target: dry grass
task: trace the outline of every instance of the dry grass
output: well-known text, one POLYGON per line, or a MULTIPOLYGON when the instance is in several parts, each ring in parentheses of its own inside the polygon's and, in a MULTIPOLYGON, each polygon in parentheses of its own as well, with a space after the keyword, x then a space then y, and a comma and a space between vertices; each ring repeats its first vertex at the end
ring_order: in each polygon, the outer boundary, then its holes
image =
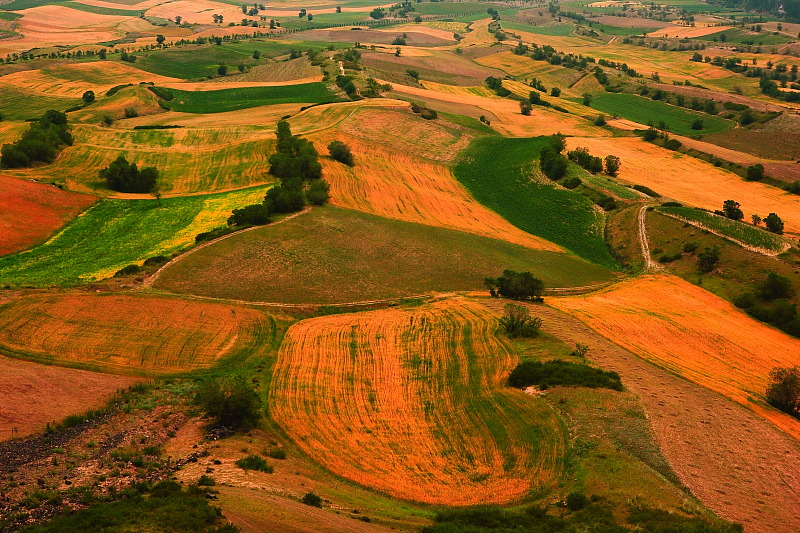
MULTIPOLYGON (((230 82, 266 82, 270 83, 279 82, 307 83, 314 81, 322 81, 322 75, 319 67, 313 66, 306 56, 289 61, 275 62, 256 66, 246 73, 216 78, 210 81, 213 85, 207 89, 217 89, 216 85, 224 83, 233 87, 230 82)), ((180 85, 174 88, 181 88, 180 85)))
POLYGON ((662 195, 687 204, 712 210, 720 209, 725 200, 732 199, 741 202, 746 221, 754 213, 763 217, 772 212, 777 213, 785 223, 785 232, 800 233, 800 196, 789 194, 782 190, 756 182, 746 182, 736 175, 694 158, 666 150, 636 138, 567 138, 568 150, 583 145, 593 154, 603 156, 613 154, 621 158, 622 165, 619 175, 620 181, 648 186, 662 195))
POLYGON ((70 415, 81 413, 87 410, 100 407, 119 389, 126 388, 141 380, 136 378, 103 374, 86 371, 39 364, 0 356, 0 430, 0 441, 16 437, 21 437, 44 430, 46 423, 59 421, 70 415))
POLYGON ((95 198, 81 194, 63 191, 53 186, 0 176, 0 256, 25 249, 45 240, 62 226, 94 202, 95 198))
POLYGON ((727 302, 705 290, 673 276, 658 275, 644 277, 624 282, 610 289, 585 297, 549 299, 550 304, 574 315, 604 336, 645 359, 730 398, 763 416, 788 433, 800 438, 800 421, 753 402, 749 398, 762 398, 768 382, 768 374, 773 367, 800 365, 800 341, 751 319, 727 302))
POLYGON ((531 489, 550 485, 560 476, 565 443, 557 417, 541 402, 502 384, 517 360, 494 335, 496 316, 480 305, 454 301, 444 301, 411 310, 396 309, 317 318, 300 322, 289 329, 275 366, 270 399, 270 412, 304 452, 338 475, 397 497, 436 504, 459 505, 505 503, 524 497, 531 489))
POLYGON ((0 307, 0 344, 5 350, 36 360, 126 374, 169 374, 213 367, 228 358, 245 356, 267 344, 274 333, 274 324, 269 317, 256 310, 217 303, 199 302, 176 298, 114 294, 110 295, 68 294, 44 294, 25 297, 0 307))

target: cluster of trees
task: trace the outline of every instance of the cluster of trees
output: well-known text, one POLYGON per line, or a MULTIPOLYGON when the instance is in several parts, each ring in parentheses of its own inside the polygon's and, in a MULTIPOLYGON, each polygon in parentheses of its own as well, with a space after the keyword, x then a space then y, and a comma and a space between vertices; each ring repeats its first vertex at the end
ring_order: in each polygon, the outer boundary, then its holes
POLYGON ((501 276, 497 278, 485 278, 484 283, 492 297, 501 297, 519 300, 543 301, 544 281, 534 277, 531 272, 518 272, 510 270, 505 270, 501 276))
POLYGON ((588 148, 583 147, 579 147, 574 150, 567 152, 568 159, 573 161, 583 168, 594 174, 603 171, 603 160, 597 156, 593 156, 589 153, 588 148))
POLYGON ((483 81, 489 89, 494 90, 497 95, 502 97, 506 97, 511 95, 511 91, 502 86, 502 78, 489 76, 483 81))
POLYGON ((269 159, 270 168, 269 172, 280 180, 281 184, 270 189, 261 204, 256 204, 234 210, 228 221, 229 226, 260 225, 267 224, 272 213, 290 213, 302 210, 307 202, 313 205, 322 205, 328 201, 330 188, 327 182, 321 178, 322 166, 318 159, 318 153, 311 142, 298 136, 292 135, 289 123, 283 120, 278 123, 276 134, 277 138, 276 151, 269 159))
POLYGON ((553 135, 550 139, 547 145, 540 150, 540 167, 543 173, 550 179, 556 181, 562 178, 566 175, 568 164, 568 159, 560 153, 566 148, 566 142, 563 135, 553 135))
POLYGON ((240 429, 245 430, 250 429, 256 426, 262 415, 261 401, 258 394, 251 388, 244 377, 239 376, 231 378, 220 378, 207 381, 200 385, 193 401, 202 409, 206 416, 214 420, 214 425, 236 430, 240 429))
POLYGON ((354 156, 348 146, 344 142, 336 140, 338 141, 332 141, 328 146, 328 150, 330 155, 333 159, 351 167, 354 166, 355 162, 354 156))
POLYGON ((758 287, 755 293, 751 292, 745 293, 735 299, 734 304, 738 307, 757 319, 770 324, 793 336, 800 337, 800 319, 796 306, 790 299, 795 293, 791 280, 774 272, 770 272, 758 287))
MULTIPOLYGON (((784 227, 784 223, 780 217, 775 213, 770 213, 762 220, 760 216, 756 215, 752 215, 752 220, 754 225, 759 225, 763 220, 766 230, 776 234, 783 234, 784 227)), ((744 218, 744 214, 739 203, 733 200, 724 200, 722 211, 715 211, 715 213, 726 217, 733 220, 740 221, 744 218)))
POLYGON ((49 110, 37 121, 31 123, 28 130, 24 132, 21 138, 13 144, 4 144, 0 150, 0 168, 21 168, 28 167, 36 163, 51 163, 65 146, 71 146, 74 140, 68 130, 66 114, 53 110, 49 110))
POLYGON ((104 181, 110 189, 120 192, 129 193, 149 193, 157 190, 157 183, 159 176, 158 170, 154 167, 146 167, 139 169, 135 163, 130 163, 122 156, 120 156, 107 167, 99 172, 100 178, 104 181))
POLYGON ((523 388, 536 385, 542 389, 546 389, 552 386, 577 386, 591 388, 606 388, 619 391, 623 390, 620 377, 617 372, 607 372, 587 365, 558 360, 543 362, 528 360, 518 364, 511 373, 508 380, 510 387, 523 388))
POLYGON ((786 413, 796 418, 800 418, 800 367, 794 365, 793 367, 783 368, 779 367, 773 368, 769 375, 770 382, 766 390, 766 399, 769 404, 786 413))
POLYGON ((698 253, 697 262, 697 268, 700 273, 708 273, 713 271, 721 257, 719 248, 715 246, 711 248, 706 247, 703 252, 698 253))

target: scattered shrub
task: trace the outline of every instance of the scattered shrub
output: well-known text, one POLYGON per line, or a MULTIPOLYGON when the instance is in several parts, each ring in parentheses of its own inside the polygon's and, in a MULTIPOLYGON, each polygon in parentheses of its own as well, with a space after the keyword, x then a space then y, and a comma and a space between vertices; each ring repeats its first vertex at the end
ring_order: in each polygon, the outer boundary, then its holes
POLYGON ((308 492, 302 497, 301 502, 307 505, 322 508, 322 498, 318 495, 312 492, 308 492))
POLYGON ((274 468, 267 463, 265 459, 257 455, 252 454, 236 461, 234 465, 244 470, 253 470, 268 473, 274 473, 274 468))
POLYGON ((512 338, 520 337, 529 338, 537 336, 542 323, 542 319, 538 317, 531 317, 529 309, 521 304, 510 303, 505 306, 505 312, 503 317, 499 321, 508 336, 512 338))

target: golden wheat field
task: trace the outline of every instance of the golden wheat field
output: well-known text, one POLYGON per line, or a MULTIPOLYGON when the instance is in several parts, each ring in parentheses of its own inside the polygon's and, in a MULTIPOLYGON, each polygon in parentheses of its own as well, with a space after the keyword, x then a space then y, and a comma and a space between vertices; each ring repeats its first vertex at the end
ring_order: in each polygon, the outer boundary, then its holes
MULTIPOLYGON (((778 366, 800 365, 800 341, 750 318, 731 304, 707 291, 676 277, 667 275, 651 275, 623 282, 599 293, 583 297, 550 298, 548 303, 575 316, 606 337, 645 359, 730 398, 745 406, 756 407, 749 398, 763 398, 771 369, 778 366)), ((755 410, 792 435, 800 436, 800 423, 790 417, 762 407, 755 410)))
POLYGON ((544 403, 502 383, 518 360, 493 334, 496 318, 486 307, 464 301, 442 301, 413 309, 393 309, 317 318, 299 322, 289 329, 275 365, 269 412, 305 453, 336 474, 399 498, 437 504, 463 505, 511 502, 521 498, 532 489, 550 486, 560 478, 566 444, 559 421, 544 403))
POLYGON ((168 374, 210 368, 232 357, 244 357, 260 349, 275 334, 275 323, 269 316, 252 309, 224 304, 192 301, 175 298, 127 294, 93 295, 82 293, 36 295, 22 298, 0 306, 0 350, 41 361, 123 374, 168 374))

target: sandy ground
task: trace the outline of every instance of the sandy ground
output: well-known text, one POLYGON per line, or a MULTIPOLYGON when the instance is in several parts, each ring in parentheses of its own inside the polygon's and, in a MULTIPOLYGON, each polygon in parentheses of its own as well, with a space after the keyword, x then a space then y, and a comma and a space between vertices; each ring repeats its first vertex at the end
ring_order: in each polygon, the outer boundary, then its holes
POLYGON ((699 37, 724 31, 733 27, 729 26, 694 26, 696 27, 674 25, 670 27, 666 27, 647 34, 648 37, 688 38, 699 37))

